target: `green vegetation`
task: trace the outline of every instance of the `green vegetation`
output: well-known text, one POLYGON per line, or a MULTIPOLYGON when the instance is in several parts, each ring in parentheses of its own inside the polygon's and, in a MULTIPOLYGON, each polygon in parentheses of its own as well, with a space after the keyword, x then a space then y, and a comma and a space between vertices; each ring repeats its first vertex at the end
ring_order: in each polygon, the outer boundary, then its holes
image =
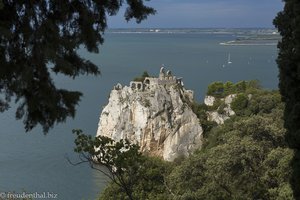
POLYGON ((169 199, 169 192, 167 192, 167 187, 165 187, 165 178, 168 174, 171 166, 170 163, 165 162, 158 158, 148 157, 144 157, 145 159, 140 168, 136 172, 135 177, 127 177, 128 180, 135 180, 132 186, 132 194, 131 198, 123 192, 125 191, 116 184, 112 182, 103 192, 98 200, 107 200, 126 199, 158 199, 156 200, 165 199, 169 199))
POLYGON ((220 98, 223 98, 231 94, 244 93, 259 89, 260 89, 260 86, 258 81, 256 80, 252 80, 250 81, 241 81, 235 84, 234 84, 231 82, 221 83, 223 82, 215 82, 211 83, 208 87, 207 94, 208 95, 220 98))
MULTIPOLYGON (((292 190, 289 181, 292 172, 289 164, 294 154, 292 150, 288 149, 284 139, 285 131, 282 118, 284 105, 280 100, 280 96, 278 91, 268 91, 259 89, 257 82, 240 82, 240 84, 229 84, 232 91, 238 94, 232 103, 232 109, 238 114, 226 121, 224 125, 213 126, 206 130, 204 135, 205 139, 203 148, 197 151, 191 156, 183 161, 179 166, 174 167, 167 179, 170 188, 176 196, 176 199, 294 199, 292 190)), ((207 107, 198 104, 196 112, 197 116, 205 117, 205 111, 207 107)), ((224 88, 220 82, 212 86, 217 92, 221 86, 224 88)), ((218 98, 225 97, 225 95, 218 93, 218 98)), ((216 103, 220 106, 223 104, 216 103)))
MULTIPOLYGON (((284 134, 282 123, 278 125, 273 122, 273 117, 277 116, 278 112, 268 116, 257 116, 249 118, 243 118, 227 121, 224 125, 213 130, 210 134, 205 147, 187 159, 179 166, 174 169, 169 177, 168 182, 172 183, 171 189, 176 192, 180 199, 276 199, 280 196, 287 197, 281 199, 293 199, 292 191, 288 182, 291 172, 289 165, 289 161, 293 155, 293 151, 285 147, 283 138, 284 134)), ((277 119, 276 123, 282 119, 277 119)))
POLYGON ((100 199, 110 200, 121 199, 167 199, 167 195, 166 188, 162 186, 165 182, 164 178, 167 174, 170 164, 158 158, 153 158, 142 155, 139 151, 139 146, 131 143, 127 140, 123 140, 116 142, 109 138, 108 137, 100 136, 94 138, 89 135, 83 134, 81 130, 73 130, 73 133, 77 135, 75 142, 76 146, 75 150, 80 156, 80 162, 74 165, 85 162, 89 163, 92 168, 101 172, 109 178, 111 182, 102 194, 100 199), (103 171, 103 165, 107 169, 103 171))
MULTIPOLYGON (((248 107, 249 99, 255 96, 252 102, 253 106, 258 104, 253 101, 260 97, 260 94, 264 95, 259 83, 257 80, 252 80, 250 81, 241 81, 235 84, 229 81, 224 83, 222 82, 213 82, 208 86, 207 95, 215 97, 215 100, 212 106, 208 106, 203 103, 200 104, 196 102, 188 102, 193 111, 197 116, 199 118, 204 131, 205 136, 211 129, 217 125, 215 122, 209 121, 207 119, 208 115, 207 114, 208 111, 216 111, 220 114, 226 114, 225 109, 227 106, 225 103, 224 98, 229 95, 236 94, 236 96, 231 104, 231 107, 235 112, 238 115, 248 114, 249 116, 254 108, 250 108, 246 109, 248 107)), ((262 107, 257 109, 263 109, 262 107)), ((263 104, 264 102, 260 103, 263 104)))
MULTIPOLYGON (((294 151, 288 148, 284 138, 286 131, 283 126, 283 115, 284 105, 281 101, 278 91, 267 91, 255 86, 250 86, 249 82, 244 81, 239 84, 229 84, 233 92, 239 91, 232 103, 232 108, 237 114, 229 119, 222 125, 217 125, 206 120, 207 106, 195 103, 191 105, 199 118, 205 131, 203 148, 196 151, 188 158, 181 157, 172 162, 167 162, 138 153, 138 145, 128 146, 127 151, 117 151, 113 155, 102 146, 104 154, 100 154, 111 160, 108 167, 113 174, 120 171, 127 190, 119 182, 112 181, 101 195, 99 199, 186 199, 190 200, 207 199, 264 199, 269 200, 282 199, 295 199, 289 182, 292 172, 290 162, 294 155, 294 151), (123 158, 114 160, 120 156, 123 158)), ((84 137, 79 150, 90 149, 85 152, 92 156, 99 155, 94 150, 95 143, 89 143, 84 137)), ((117 141, 116 146, 121 146, 117 141)), ((217 86, 222 86, 218 82, 217 86)))
POLYGON ((285 124, 287 131, 286 139, 289 145, 289 147, 295 150, 295 155, 292 163, 293 169, 293 174, 291 181, 296 199, 300 199, 300 122, 300 83, 300 20, 300 4, 299 0, 283 0, 285 3, 284 10, 278 13, 277 17, 274 20, 274 24, 282 36, 282 40, 278 44, 279 52, 277 61, 279 69, 279 86, 282 97, 286 105, 284 114, 285 124))
POLYGON ((211 108, 203 103, 201 104, 196 103, 198 102, 194 102, 190 105, 193 111, 197 116, 200 122, 203 129, 204 135, 210 131, 213 127, 217 126, 217 124, 216 122, 208 121, 207 117, 207 110, 208 112, 211 108))
POLYGON ((146 77, 150 77, 150 76, 147 71, 144 71, 142 75, 138 77, 136 77, 132 80, 138 82, 143 82, 144 81, 146 77))

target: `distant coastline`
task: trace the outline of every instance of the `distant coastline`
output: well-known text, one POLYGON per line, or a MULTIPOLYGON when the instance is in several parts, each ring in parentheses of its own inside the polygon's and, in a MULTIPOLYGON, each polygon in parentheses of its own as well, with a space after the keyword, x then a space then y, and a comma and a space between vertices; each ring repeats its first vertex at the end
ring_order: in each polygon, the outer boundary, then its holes
POLYGON ((233 45, 237 46, 256 45, 277 45, 278 43, 281 39, 281 37, 277 31, 272 31, 274 32, 266 32, 254 33, 237 36, 235 40, 233 40, 225 42, 221 42, 220 45, 233 45))
POLYGON ((158 34, 220 34, 231 35, 235 36, 240 37, 255 35, 268 35, 277 34, 277 30, 272 28, 115 28, 113 29, 108 29, 106 33, 124 34, 139 34, 143 33, 158 34))
POLYGON ((273 46, 277 45, 281 38, 280 34, 278 33, 276 29, 270 28, 127 28, 125 29, 121 28, 119 29, 109 29, 106 33, 115 34, 189 34, 198 35, 196 34, 203 35, 225 35, 232 36, 232 39, 229 41, 224 41, 219 43, 219 45, 232 46, 273 46))
POLYGON ((234 40, 234 41, 223 42, 219 44, 221 45, 228 46, 273 46, 278 44, 278 40, 277 42, 260 43, 256 43, 255 41, 252 43, 238 43, 238 42, 234 40))

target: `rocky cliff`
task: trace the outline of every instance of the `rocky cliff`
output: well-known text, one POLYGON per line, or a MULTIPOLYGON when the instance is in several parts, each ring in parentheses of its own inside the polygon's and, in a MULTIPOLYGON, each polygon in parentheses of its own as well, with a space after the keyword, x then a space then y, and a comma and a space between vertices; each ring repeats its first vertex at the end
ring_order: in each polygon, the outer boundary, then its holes
POLYGON ((203 132, 198 119, 187 103, 193 101, 193 92, 184 88, 182 80, 172 75, 170 71, 166 72, 161 68, 158 78, 149 77, 145 78, 143 82, 131 82, 129 86, 122 86, 118 83, 111 92, 108 103, 104 108, 101 114, 98 126, 97 135, 102 135, 118 140, 127 138, 131 141, 140 145, 142 152, 162 157, 166 160, 171 161, 181 155, 188 156, 195 148, 199 148, 202 143, 203 132))
POLYGON ((211 111, 207 111, 207 117, 209 121, 213 121, 217 123, 218 124, 224 124, 225 120, 229 119, 231 116, 235 115, 235 113, 231 108, 231 104, 233 100, 237 95, 236 94, 232 94, 230 95, 229 95, 224 98, 218 99, 213 96, 206 96, 204 100, 204 104, 209 107, 210 107, 216 106, 217 107, 215 110, 211 111), (220 105, 215 106, 217 105, 215 104, 219 104, 220 105))

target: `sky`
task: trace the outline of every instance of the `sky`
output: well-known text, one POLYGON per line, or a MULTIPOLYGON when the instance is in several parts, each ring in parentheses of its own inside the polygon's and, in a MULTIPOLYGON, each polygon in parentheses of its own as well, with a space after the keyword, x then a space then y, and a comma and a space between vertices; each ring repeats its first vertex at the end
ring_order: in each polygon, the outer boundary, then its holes
POLYGON ((140 24, 136 24, 134 20, 127 23, 123 17, 125 8, 121 9, 117 16, 109 17, 108 20, 109 28, 216 28, 249 28, 264 27, 269 28, 273 27, 272 22, 277 13, 283 9, 283 4, 281 0, 151 0, 145 4, 152 7, 157 10, 157 15, 151 16, 140 24))

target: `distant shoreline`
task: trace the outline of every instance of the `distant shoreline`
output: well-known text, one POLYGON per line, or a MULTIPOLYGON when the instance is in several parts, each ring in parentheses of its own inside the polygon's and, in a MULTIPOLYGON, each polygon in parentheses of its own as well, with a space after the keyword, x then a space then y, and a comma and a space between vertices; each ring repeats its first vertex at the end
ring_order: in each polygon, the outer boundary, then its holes
POLYGON ((273 42, 275 43, 233 43, 223 42, 218 44, 221 44, 219 45, 228 46, 276 46, 278 43, 273 42))
POLYGON ((233 28, 235 29, 227 28, 137 28, 129 29, 131 28, 119 29, 115 28, 113 29, 109 29, 108 28, 107 33, 172 33, 199 34, 224 34, 240 36, 259 35, 267 36, 272 35, 279 35, 276 29, 268 28, 251 28, 253 29, 247 28, 233 28))

